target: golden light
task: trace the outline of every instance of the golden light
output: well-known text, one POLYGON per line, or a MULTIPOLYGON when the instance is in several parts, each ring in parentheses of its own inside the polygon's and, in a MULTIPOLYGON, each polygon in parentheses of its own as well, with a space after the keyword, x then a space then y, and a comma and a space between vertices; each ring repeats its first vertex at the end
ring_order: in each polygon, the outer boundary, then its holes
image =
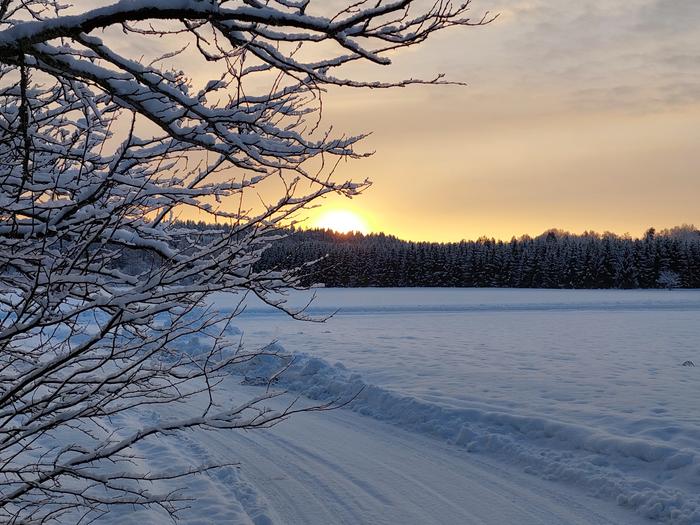
POLYGON ((330 210, 321 214, 313 223, 314 228, 329 229, 341 233, 347 233, 353 231, 365 234, 369 232, 369 228, 365 220, 356 213, 346 210, 330 210))

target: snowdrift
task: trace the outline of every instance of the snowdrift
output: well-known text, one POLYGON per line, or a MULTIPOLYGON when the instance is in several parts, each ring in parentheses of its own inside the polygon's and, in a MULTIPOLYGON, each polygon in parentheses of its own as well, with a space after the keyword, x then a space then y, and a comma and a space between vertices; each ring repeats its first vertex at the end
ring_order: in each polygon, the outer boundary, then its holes
MULTIPOLYGON (((527 472, 549 479, 575 483, 598 497, 611 498, 649 518, 675 524, 700 524, 700 460, 697 451, 640 439, 614 435, 587 426, 565 423, 543 417, 485 410, 444 407, 369 384, 340 363, 332 365, 322 359, 303 354, 284 357, 268 355, 255 358, 235 370, 247 383, 260 384, 274 377, 273 387, 300 393, 314 400, 347 403, 346 408, 408 430, 429 435, 470 451, 494 454, 523 466, 527 472)), ((284 349, 277 344, 275 350, 283 354, 284 349)))

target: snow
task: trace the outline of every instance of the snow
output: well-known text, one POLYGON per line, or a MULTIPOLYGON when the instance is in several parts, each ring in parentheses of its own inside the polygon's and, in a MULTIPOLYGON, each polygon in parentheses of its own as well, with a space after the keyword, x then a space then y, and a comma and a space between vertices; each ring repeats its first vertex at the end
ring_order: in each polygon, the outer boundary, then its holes
MULTIPOLYGON (((700 361, 699 291, 421 290, 354 289, 342 290, 319 289, 312 311, 320 315, 341 308, 337 315, 324 324, 298 324, 252 302, 238 323, 248 343, 263 343, 277 338, 296 361, 283 376, 280 385, 315 399, 349 398, 365 387, 349 408, 366 415, 520 467, 537 477, 566 482, 592 494, 635 510, 638 514, 670 523, 700 523, 700 408, 696 400, 700 378, 696 368, 680 366, 686 360, 700 361)), ((269 359, 245 369, 244 374, 265 376, 280 367, 269 359)), ((290 304, 303 304, 306 296, 291 295, 290 304)))
MULTIPOLYGON (((644 520, 613 504, 594 499, 569 488, 540 480, 515 469, 415 433, 405 431, 346 410, 301 414, 271 429, 244 433, 202 433, 160 438, 139 451, 159 468, 219 461, 238 461, 241 465, 194 478, 188 483, 187 495, 197 498, 180 517, 187 524, 252 524, 315 525, 368 523, 382 525, 401 523, 406 525, 455 524, 463 525, 516 523, 524 525, 576 524, 643 524, 644 520)), ((171 523, 165 516, 153 511, 140 511, 134 514, 114 515, 98 523, 165 525, 171 523)), ((224 386, 236 403, 261 392, 259 387, 243 387, 233 376, 224 386)), ((277 401, 280 408, 292 399, 288 396, 277 401)), ((152 416, 144 414, 141 424, 148 423, 152 416)))
MULTIPOLYGON (((135 447, 147 470, 156 472, 211 463, 237 463, 189 479, 183 496, 194 498, 181 516, 184 523, 299 524, 358 523, 453 524, 644 523, 646 518, 679 525, 700 524, 700 407, 697 402, 700 367, 681 366, 688 359, 700 364, 700 291, 603 291, 432 289, 318 289, 311 311, 318 315, 340 310, 324 324, 294 321, 251 298, 228 335, 235 342, 241 337, 249 347, 277 339, 291 362, 268 355, 242 365, 218 387, 236 405, 264 392, 258 385, 286 367, 272 387, 304 395, 299 403, 333 400, 349 401, 347 407, 328 412, 299 414, 271 429, 250 432, 192 431, 168 434, 135 447)), ((192 404, 114 418, 114 427, 127 434, 136 428, 161 425, 169 417, 198 417, 206 398, 192 404)), ((108 515, 98 523, 171 523, 161 510, 153 508, 108 515)), ((211 301, 221 311, 236 307, 239 297, 219 295, 211 301)), ((198 352, 205 341, 195 336, 182 344, 188 352, 198 352)), ((291 293, 289 304, 305 305, 309 293, 291 293)), ((268 402, 272 408, 282 408, 294 398, 290 394, 268 402)), ((182 480, 159 483, 175 490, 182 480)))

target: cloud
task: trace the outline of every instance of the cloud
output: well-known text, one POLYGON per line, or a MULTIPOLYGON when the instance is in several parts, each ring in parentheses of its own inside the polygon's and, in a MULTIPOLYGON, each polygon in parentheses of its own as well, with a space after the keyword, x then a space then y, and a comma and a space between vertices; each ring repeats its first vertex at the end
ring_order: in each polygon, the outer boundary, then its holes
POLYGON ((662 34, 668 35, 699 34, 698 22, 700 18, 700 3, 696 0, 655 0, 646 3, 637 9, 636 28, 642 34, 648 33, 658 36, 662 34))
POLYGON ((490 48, 482 63, 472 67, 486 67, 494 79, 509 87, 516 85, 523 89, 537 90, 546 88, 548 92, 556 92, 565 104, 585 103, 587 107, 598 105, 600 109, 621 105, 647 110, 650 105, 675 104, 694 99, 689 92, 695 87, 700 93, 700 55, 696 52, 700 44, 700 3, 696 0, 595 0, 584 2, 573 0, 479 0, 477 5, 503 12, 503 17, 489 29, 490 48), (682 98, 677 95, 678 90, 686 94, 682 98))

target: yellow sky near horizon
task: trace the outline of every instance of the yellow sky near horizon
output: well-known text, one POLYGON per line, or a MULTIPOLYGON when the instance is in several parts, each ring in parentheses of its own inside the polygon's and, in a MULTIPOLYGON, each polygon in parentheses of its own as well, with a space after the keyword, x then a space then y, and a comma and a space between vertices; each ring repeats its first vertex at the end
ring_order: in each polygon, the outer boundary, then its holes
MULTIPOLYGON (((437 73, 446 73, 451 80, 468 82, 468 86, 419 86, 390 90, 331 89, 324 98, 324 123, 343 135, 373 132, 358 149, 376 152, 372 157, 340 164, 338 179, 373 180, 373 185, 362 195, 351 200, 331 196, 309 213, 306 224, 313 225, 329 210, 353 212, 372 230, 412 240, 453 241, 488 236, 505 240, 525 234, 536 235, 553 227, 579 233, 588 230, 641 235, 650 225, 660 229, 687 223, 700 224, 700 176, 700 29, 700 2, 693 0, 474 0, 471 7, 475 18, 487 11, 502 13, 494 23, 484 28, 455 28, 439 34, 422 45, 393 55, 394 66, 353 65, 345 75, 367 79, 431 78, 437 73)), ((194 67, 193 74, 204 82, 211 73, 206 63, 194 67)), ((135 41, 123 43, 141 53, 135 41)), ((323 7, 349 2, 330 0, 323 7)))
MULTIPOLYGON (((373 186, 357 200, 330 199, 326 207, 347 209, 362 215, 372 230, 388 232, 404 239, 446 241, 485 236, 506 239, 525 234, 536 235, 553 227, 579 233, 588 230, 640 236, 648 227, 665 228, 686 223, 700 223, 700 176, 700 26, 688 21, 700 19, 700 2, 679 0, 672 5, 666 0, 596 0, 582 4, 569 0, 475 0, 473 11, 492 10, 504 15, 487 28, 448 31, 395 61, 397 72, 446 72, 451 79, 469 82, 469 87, 417 87, 385 92, 330 93, 325 110, 327 119, 350 133, 373 130, 364 146, 376 153, 371 158, 349 163, 340 174, 373 179, 373 186)), ((312 212, 312 220, 323 208, 312 212)))
MULTIPOLYGON (((700 159, 700 105, 646 113, 564 113, 501 125, 466 127, 432 135, 432 128, 446 125, 425 114, 415 116, 424 128, 419 136, 401 118, 400 110, 388 110, 368 141, 377 151, 371 158, 349 163, 340 173, 358 178, 369 176, 374 185, 356 199, 330 198, 318 209, 311 211, 309 224, 329 209, 349 210, 363 217, 372 231, 382 231, 410 240, 450 241, 485 236, 506 239, 525 234, 536 235, 553 227, 579 233, 588 230, 640 235, 649 227, 665 228, 698 221, 697 199, 700 192, 697 170, 700 159)), ((469 108, 458 113, 457 120, 469 120, 469 108)))

